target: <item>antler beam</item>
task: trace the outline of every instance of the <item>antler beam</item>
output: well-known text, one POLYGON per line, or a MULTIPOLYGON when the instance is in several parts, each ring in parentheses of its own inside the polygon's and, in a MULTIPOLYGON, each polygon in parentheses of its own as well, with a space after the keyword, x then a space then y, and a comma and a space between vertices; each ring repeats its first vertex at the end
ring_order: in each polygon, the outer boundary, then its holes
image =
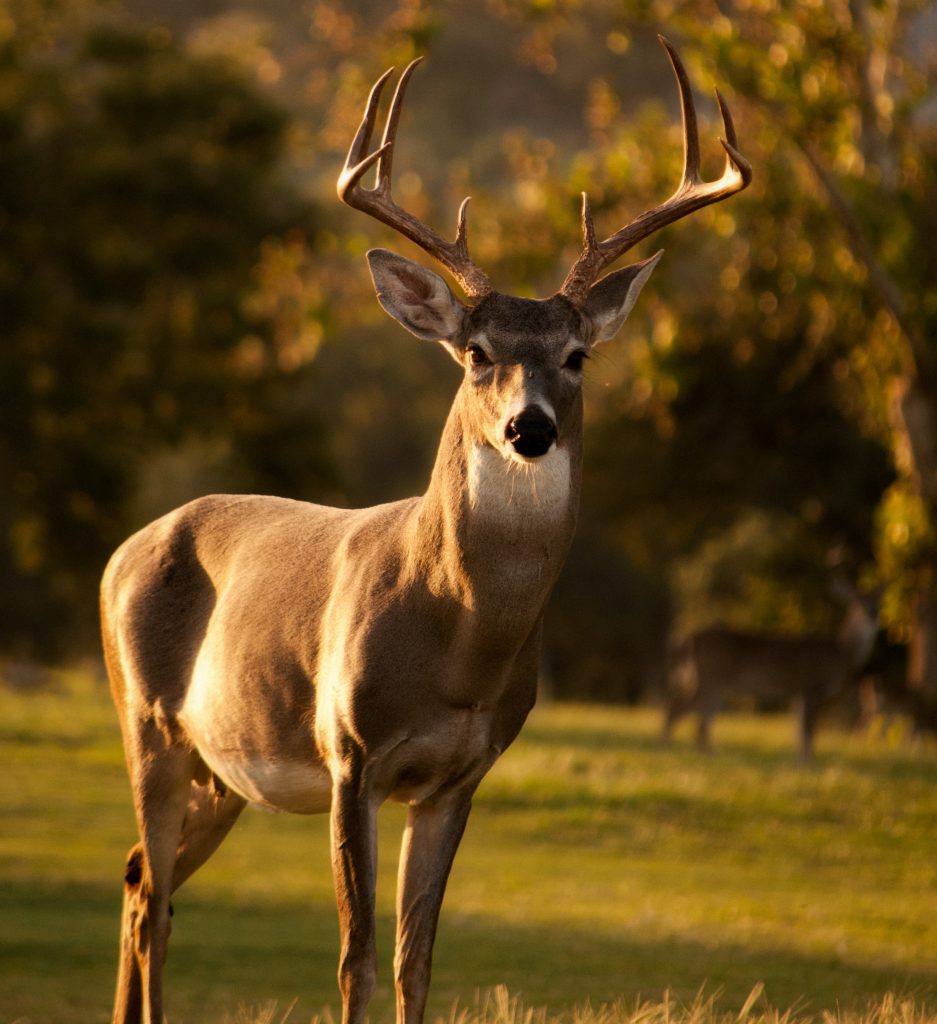
POLYGON ((726 165, 720 179, 710 182, 703 182, 700 171, 700 149, 696 114, 689 77, 675 49, 662 35, 659 40, 668 53, 679 87, 684 134, 684 169, 681 183, 671 197, 662 204, 643 214, 604 241, 597 243, 588 196, 583 192, 582 220, 583 224, 583 248, 561 289, 561 293, 578 305, 584 301, 589 290, 603 269, 641 241, 665 226, 705 206, 722 200, 746 188, 751 181, 752 171, 750 164, 737 149, 737 139, 730 111, 722 95, 715 90, 725 129, 725 138, 719 140, 726 152, 726 165))
POLYGON ((361 124, 349 150, 344 167, 337 182, 337 193, 343 202, 381 221, 412 241, 449 270, 470 299, 479 299, 493 290, 488 277, 470 258, 467 245, 466 215, 469 198, 465 199, 459 208, 457 236, 454 242, 449 242, 396 203, 391 194, 392 165, 396 135, 404 94, 411 75, 422 58, 416 58, 404 71, 399 80, 388 115, 381 144, 374 152, 368 153, 376 121, 378 106, 383 88, 394 69, 389 69, 377 80, 370 93, 361 124), (372 189, 361 186, 362 176, 377 164, 376 184, 372 189))

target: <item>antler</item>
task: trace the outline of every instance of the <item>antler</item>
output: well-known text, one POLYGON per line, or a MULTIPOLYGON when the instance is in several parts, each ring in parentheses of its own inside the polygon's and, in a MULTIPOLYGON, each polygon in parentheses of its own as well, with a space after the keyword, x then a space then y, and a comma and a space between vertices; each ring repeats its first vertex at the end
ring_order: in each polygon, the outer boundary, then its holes
POLYGON ((700 152, 696 113, 688 75, 674 47, 662 36, 657 36, 670 58, 679 86, 684 134, 684 168, 682 182, 671 197, 662 204, 643 214, 604 241, 596 242, 588 196, 584 192, 582 199, 583 247, 560 292, 575 303, 583 303, 589 289, 604 268, 638 243, 663 227, 705 206, 722 200, 746 188, 752 179, 751 164, 738 152, 735 129, 728 106, 717 89, 716 94, 724 123, 726 139, 719 139, 727 155, 725 170, 717 181, 703 182, 700 173, 700 152))
POLYGON ((400 77, 387 118, 381 146, 372 153, 368 152, 382 89, 394 69, 390 68, 380 77, 371 90, 361 124, 349 150, 344 167, 337 182, 338 196, 347 204, 376 218, 410 239, 449 270, 469 297, 477 300, 493 290, 486 274, 473 263, 468 253, 466 215, 469 198, 465 199, 459 208, 457 236, 451 244, 397 204, 391 196, 391 177, 394 146, 403 98, 410 76, 422 58, 418 58, 409 64, 400 77), (376 163, 377 169, 375 188, 366 188, 361 185, 362 176, 376 163))

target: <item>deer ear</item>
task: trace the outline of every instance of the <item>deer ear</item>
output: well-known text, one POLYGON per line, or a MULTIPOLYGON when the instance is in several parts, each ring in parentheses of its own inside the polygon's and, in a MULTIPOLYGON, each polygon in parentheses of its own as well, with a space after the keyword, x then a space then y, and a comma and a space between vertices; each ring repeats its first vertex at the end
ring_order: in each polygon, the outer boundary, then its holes
POLYGON ((460 332, 466 309, 455 297, 444 280, 436 273, 410 260, 384 249, 375 249, 368 252, 367 257, 378 300, 385 311, 419 339, 438 341, 453 341, 460 332))
POLYGON ((592 323, 594 330, 593 343, 605 342, 615 336, 630 312, 640 292, 663 253, 663 249, 645 261, 625 267, 602 278, 590 289, 585 304, 585 311, 592 323))

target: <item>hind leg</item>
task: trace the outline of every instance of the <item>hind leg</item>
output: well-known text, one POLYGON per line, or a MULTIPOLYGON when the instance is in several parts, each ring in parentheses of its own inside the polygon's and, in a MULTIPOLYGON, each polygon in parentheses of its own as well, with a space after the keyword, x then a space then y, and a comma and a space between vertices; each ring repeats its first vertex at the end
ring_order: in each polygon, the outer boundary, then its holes
POLYGON ((162 1024, 162 967, 166 956, 170 926, 170 901, 177 850, 181 842, 190 788, 196 762, 190 751, 173 743, 152 719, 140 723, 126 748, 141 841, 132 851, 127 862, 121 930, 121 953, 114 1013, 114 1024, 162 1024))
MULTIPOLYGON (((119 973, 113 1020, 117 1024, 157 1023, 162 1021, 161 973, 168 946, 170 907, 169 898, 215 851, 233 826, 247 802, 236 794, 190 780, 186 792, 187 798, 168 873, 168 841, 158 844, 156 851, 159 861, 148 862, 144 842, 139 843, 130 851, 125 877, 119 973)), ((169 814, 177 813, 177 803, 174 798, 169 814)), ((163 820, 171 832, 171 820, 168 815, 163 820)))
POLYGON ((809 693, 802 696, 797 709, 797 717, 799 748, 801 760, 805 762, 811 761, 813 756, 814 738, 815 731, 821 708, 821 702, 809 693))
POLYGON ((136 956, 134 935, 139 893, 143 875, 143 844, 136 844, 128 855, 125 873, 120 932, 120 948, 117 985, 112 1019, 114 1024, 141 1024, 143 1009, 141 979, 139 963, 136 956))
POLYGON ((695 693, 688 694, 684 690, 675 688, 667 695, 662 727, 662 740, 666 743, 671 742, 674 730, 681 719, 694 709, 695 693))
POLYGON ((212 855, 230 831, 247 803, 243 798, 229 790, 217 789, 212 785, 200 785, 193 782, 184 821, 182 840, 178 849, 173 875, 172 888, 173 893, 212 855))
POLYGON ((696 740, 697 746, 700 751, 706 752, 710 751, 712 747, 711 736, 711 727, 712 713, 701 709, 698 716, 698 722, 696 740))
POLYGON ((661 737, 663 742, 669 744, 672 740, 674 728, 681 716, 681 710, 675 701, 671 701, 666 705, 662 722, 661 737))
POLYGON ((709 752, 712 748, 712 721, 721 707, 721 701, 717 699, 706 699, 697 701, 696 711, 698 716, 697 737, 697 746, 700 751, 709 752))

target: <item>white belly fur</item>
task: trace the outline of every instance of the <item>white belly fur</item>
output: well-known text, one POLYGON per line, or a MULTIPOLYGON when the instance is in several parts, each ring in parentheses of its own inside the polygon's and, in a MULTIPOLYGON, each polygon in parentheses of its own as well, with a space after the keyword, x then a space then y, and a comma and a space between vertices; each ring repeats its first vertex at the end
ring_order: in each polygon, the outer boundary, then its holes
POLYGON ((220 756, 210 751, 201 750, 201 754, 206 763, 230 788, 249 801, 271 809, 299 813, 319 813, 328 811, 331 804, 331 780, 326 768, 314 764, 284 761, 280 762, 230 756, 220 756))
POLYGON ((298 813, 316 813, 328 811, 331 801, 331 779, 328 770, 314 759, 314 747, 311 736, 309 742, 310 757, 263 757, 249 739, 240 741, 228 718, 227 701, 218 687, 212 685, 218 679, 213 664, 211 643, 206 643, 197 661, 191 685, 179 719, 206 765, 231 789, 249 801, 273 809, 298 813))

